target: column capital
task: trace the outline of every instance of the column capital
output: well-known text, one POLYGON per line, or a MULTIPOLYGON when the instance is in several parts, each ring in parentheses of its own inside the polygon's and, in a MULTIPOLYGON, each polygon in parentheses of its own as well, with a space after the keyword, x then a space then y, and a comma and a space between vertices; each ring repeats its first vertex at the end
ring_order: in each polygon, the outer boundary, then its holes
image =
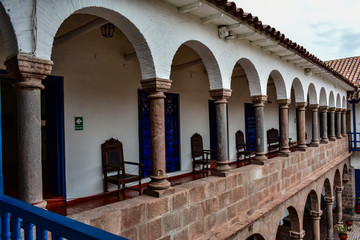
POLYGON ((338 113, 341 113, 342 109, 343 108, 336 108, 336 110, 334 110, 338 113))
POLYGON ((258 95, 256 96, 250 96, 250 99, 253 103, 255 108, 256 107, 264 107, 264 104, 267 99, 267 96, 265 95, 258 95))
POLYGON ((336 107, 329 107, 328 109, 328 113, 329 111, 331 113, 336 111, 336 107))
POLYGON ((280 108, 289 108, 289 106, 287 106, 291 103, 291 99, 281 99, 277 100, 278 105, 280 105, 280 108))
POLYGON ((149 93, 160 92, 167 92, 171 87, 172 80, 168 79, 154 78, 150 78, 152 79, 145 79, 140 81, 141 84, 143 89, 147 92, 149 93))
POLYGON ((322 210, 316 211, 311 210, 310 213, 310 214, 314 220, 314 217, 316 219, 320 219, 321 216, 323 212, 322 210))
POLYGON ((232 90, 231 89, 219 88, 221 89, 217 89, 209 90, 210 95, 214 100, 215 98, 215 104, 222 103, 227 103, 227 100, 231 95, 232 90))
POLYGON ((293 231, 289 231, 289 236, 293 239, 301 239, 305 236, 305 232, 306 231, 302 230, 299 232, 293 231))
POLYGON ((305 109, 307 105, 307 102, 297 102, 295 105, 298 110, 302 110, 304 111, 307 109, 305 109))
POLYGON ((332 205, 335 199, 334 196, 330 196, 329 198, 329 196, 325 196, 324 199, 324 200, 326 203, 326 204, 330 205, 331 204, 332 205))
POLYGON ((310 104, 309 106, 312 110, 313 111, 318 111, 319 107, 319 104, 310 104))
POLYGON ((41 80, 45 79, 52 71, 53 62, 49 60, 42 59, 24 55, 18 55, 7 59, 4 63, 8 72, 16 79, 16 83, 13 85, 17 88, 33 88, 44 89, 44 87, 41 83, 41 80))
POLYGON ((327 106, 320 106, 319 109, 321 112, 326 113, 328 111, 329 107, 327 106))
POLYGON ((344 188, 344 186, 336 186, 335 189, 336 192, 342 192, 344 188))
POLYGON ((347 111, 347 109, 342 109, 341 111, 342 113, 346 113, 347 111))

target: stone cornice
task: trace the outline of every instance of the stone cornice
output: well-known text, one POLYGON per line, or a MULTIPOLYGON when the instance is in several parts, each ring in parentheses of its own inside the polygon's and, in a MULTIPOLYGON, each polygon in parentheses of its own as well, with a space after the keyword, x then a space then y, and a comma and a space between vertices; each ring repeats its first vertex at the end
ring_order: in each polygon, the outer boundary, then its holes
POLYGON ((227 103, 227 100, 231 95, 232 90, 230 89, 220 88, 222 89, 219 89, 209 90, 210 95, 214 100, 215 98, 215 104, 220 103, 227 103))
POLYGON ((21 55, 17 55, 6 60, 5 62, 6 68, 10 75, 16 78, 15 88, 37 88, 42 89, 45 87, 41 84, 41 80, 45 79, 52 71, 53 62, 49 60, 41 59, 29 56, 21 55))
POLYGON ((160 92, 167 92, 171 87, 172 80, 166 79, 157 78, 153 78, 151 79, 145 79, 140 81, 143 89, 149 93, 160 92))
POLYGON ((253 103, 255 108, 256 107, 264 107, 264 104, 267 99, 267 96, 265 95, 258 95, 256 96, 250 96, 250 99, 253 103))

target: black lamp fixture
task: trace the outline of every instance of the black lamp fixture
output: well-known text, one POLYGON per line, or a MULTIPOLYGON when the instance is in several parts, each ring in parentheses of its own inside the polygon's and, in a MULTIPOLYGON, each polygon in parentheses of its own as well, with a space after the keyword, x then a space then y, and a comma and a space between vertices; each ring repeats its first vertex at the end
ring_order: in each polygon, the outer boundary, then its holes
POLYGON ((357 90, 353 92, 348 92, 348 102, 351 103, 358 103, 360 100, 360 88, 357 88, 359 89, 355 89, 357 90))
POLYGON ((102 36, 106 38, 112 38, 114 34, 115 28, 115 27, 112 23, 109 23, 105 24, 100 27, 102 36))

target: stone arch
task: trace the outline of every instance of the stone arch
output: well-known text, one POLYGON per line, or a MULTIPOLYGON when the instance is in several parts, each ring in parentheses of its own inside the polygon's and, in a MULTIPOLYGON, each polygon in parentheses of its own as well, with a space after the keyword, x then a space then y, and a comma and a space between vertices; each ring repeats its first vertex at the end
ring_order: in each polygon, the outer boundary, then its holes
POLYGON ((309 104, 318 104, 317 92, 316 91, 315 87, 313 83, 311 83, 308 88, 308 94, 309 104))
POLYGON ((309 194, 307 195, 310 197, 311 205, 311 210, 314 211, 319 211, 320 209, 320 203, 319 198, 316 192, 314 191, 316 190, 311 190, 309 194))
POLYGON ((327 177, 324 182, 324 185, 323 185, 325 192, 325 197, 330 197, 330 199, 333 195, 333 188, 332 188, 330 180, 327 177))
POLYGON ((265 240, 265 239, 261 234, 255 233, 257 234, 253 234, 247 238, 245 239, 248 240, 265 240))
POLYGON ((200 42, 195 40, 190 40, 182 44, 187 46, 194 50, 200 57, 206 69, 208 75, 210 87, 210 89, 216 89, 218 85, 219 86, 223 86, 222 81, 219 65, 212 52, 207 46, 200 42))
MULTIPOLYGON (((18 48, 18 44, 14 29, 9 16, 6 12, 2 3, 0 1, 0 37, 4 43, 5 49, 4 55, 7 57, 17 55, 19 51, 18 48)), ((2 58, 2 62, 6 61, 2 58)))
POLYGON ((303 86, 301 82, 298 78, 296 78, 293 80, 292 87, 294 90, 295 97, 295 101, 296 103, 300 102, 304 102, 306 101, 305 98, 303 86))
POLYGON ((333 91, 330 91, 329 98, 329 102, 328 100, 329 104, 329 107, 335 107, 335 100, 333 91))
POLYGON ((339 169, 337 169, 334 176, 334 187, 341 187, 342 185, 342 180, 341 175, 339 169))
POLYGON ((344 95, 342 98, 342 107, 343 109, 347 109, 347 103, 346 98, 344 95))
POLYGON ((336 108, 341 108, 342 103, 341 100, 340 95, 338 92, 336 99, 336 108))
POLYGON ((349 181, 349 177, 350 178, 347 164, 344 164, 343 167, 342 175, 342 179, 344 183, 349 181))
MULTIPOLYGON (((57 31, 51 33, 53 38, 61 25, 70 15, 79 13, 82 14, 88 14, 102 18, 114 24, 117 28, 121 30, 131 43, 135 50, 140 66, 142 77, 142 79, 150 79, 156 77, 156 73, 153 58, 148 44, 142 33, 140 31, 130 20, 118 12, 113 10, 102 7, 84 7, 68 15, 57 24, 55 29, 51 29, 57 31)), ((52 49, 54 42, 54 38, 49 47, 52 49)))
POLYGON ((238 61, 238 62, 244 70, 249 84, 250 96, 253 96, 262 95, 261 87, 260 83, 260 79, 257 71, 255 67, 252 62, 249 59, 243 58, 238 61))
POLYGON ((301 228, 299 218, 297 211, 294 207, 291 206, 287 208, 288 211, 290 215, 291 223, 291 231, 301 232, 301 228))
POLYGON ((319 102, 320 106, 328 106, 327 97, 327 95, 324 87, 322 87, 320 91, 319 102))
POLYGON ((282 99, 287 99, 287 93, 286 89, 285 82, 280 72, 276 70, 274 70, 270 73, 270 77, 273 79, 275 86, 277 99, 279 100, 282 99))

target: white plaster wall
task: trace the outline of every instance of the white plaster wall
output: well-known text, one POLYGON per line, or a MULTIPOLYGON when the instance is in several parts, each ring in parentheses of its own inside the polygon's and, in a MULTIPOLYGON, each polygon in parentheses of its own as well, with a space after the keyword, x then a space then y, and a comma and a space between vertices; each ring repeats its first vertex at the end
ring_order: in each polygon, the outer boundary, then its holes
MULTIPOLYGON (((112 137, 116 138, 123 142, 125 160, 138 162, 138 132, 137 91, 140 87, 140 70, 137 61, 127 62, 123 59, 121 46, 126 39, 120 38, 106 39, 101 37, 99 31, 95 31, 72 40, 66 44, 54 48, 52 58, 54 62, 53 75, 64 76, 65 148, 66 170, 66 186, 68 199, 76 198, 96 194, 102 192, 101 150, 100 145, 106 140, 112 137), (84 120, 84 131, 74 131, 74 116, 82 116, 84 120)), ((130 171, 135 170, 130 167, 130 171)))
POLYGON ((235 133, 240 129, 244 134, 244 138, 246 133, 245 126, 245 108, 244 103, 251 103, 250 98, 249 86, 248 81, 245 77, 241 79, 237 79, 233 80, 231 85, 232 91, 232 96, 228 100, 228 111, 229 133, 229 161, 236 161, 236 150, 235 133))
MULTIPOLYGON (((208 91, 209 89, 209 81, 206 74, 202 73, 204 72, 198 68, 196 69, 186 69, 182 71, 177 71, 172 73, 171 78, 173 82, 170 92, 179 94, 180 124, 180 146, 181 168, 181 172, 188 172, 192 171, 192 164, 190 138, 193 134, 198 133, 202 136, 204 149, 210 149, 209 113, 208 110, 208 100, 211 99, 208 91)), ((170 176, 181 174, 180 172, 170 174, 170 176)))

